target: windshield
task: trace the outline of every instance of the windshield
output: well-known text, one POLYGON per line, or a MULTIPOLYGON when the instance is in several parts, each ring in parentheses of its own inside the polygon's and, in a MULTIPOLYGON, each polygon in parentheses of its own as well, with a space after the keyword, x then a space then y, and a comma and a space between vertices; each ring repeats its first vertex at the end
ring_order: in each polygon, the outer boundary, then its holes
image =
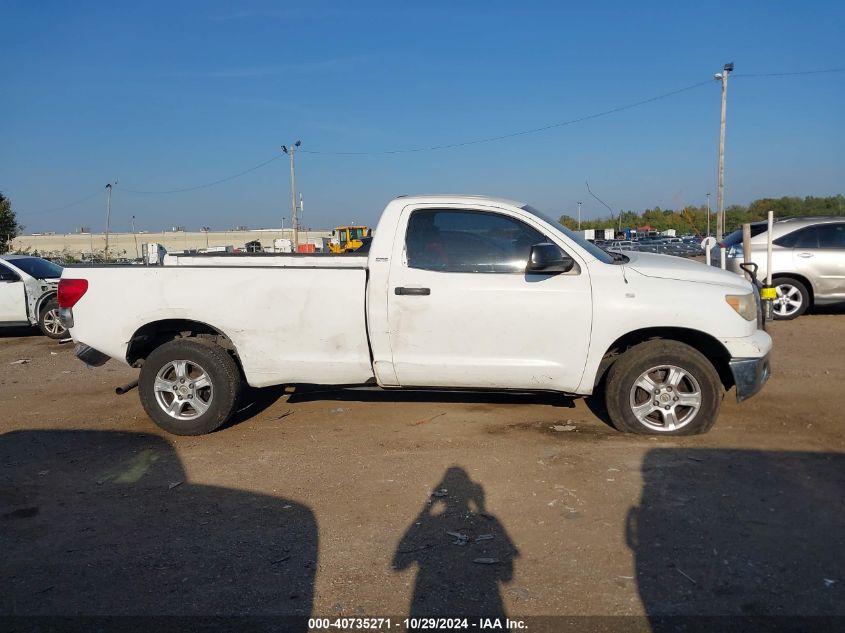
POLYGON ((598 260, 609 264, 615 261, 614 257, 604 250, 596 246, 585 239, 579 234, 565 227, 555 220, 538 210, 526 204, 522 209, 536 216, 554 227, 589 253, 598 260))
POLYGON ((46 279, 59 278, 62 273, 62 267, 37 257, 24 257, 7 260, 9 263, 33 277, 40 279, 46 279))

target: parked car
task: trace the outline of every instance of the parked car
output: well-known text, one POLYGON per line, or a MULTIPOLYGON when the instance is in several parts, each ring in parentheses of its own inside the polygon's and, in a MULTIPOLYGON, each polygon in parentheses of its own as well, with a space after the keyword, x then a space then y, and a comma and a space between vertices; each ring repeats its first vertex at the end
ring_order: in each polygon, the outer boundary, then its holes
POLYGON ((0 328, 27 326, 38 326, 42 333, 53 339, 60 339, 66 337, 66 328, 60 321, 58 313, 57 287, 63 268, 42 258, 24 255, 2 255, 0 259, 0 328))
POLYGON ((751 283, 731 273, 686 260, 639 253, 608 253, 524 203, 478 196, 421 196, 396 198, 384 210, 367 254, 338 257, 296 254, 232 256, 167 255, 164 267, 95 267, 66 269, 59 287, 61 315, 78 345, 77 356, 94 366, 110 359, 140 367, 139 396, 148 415, 161 427, 175 434, 196 435, 214 431, 234 413, 241 385, 376 384, 384 388, 426 388, 549 391, 588 395, 601 388, 612 423, 623 432, 683 435, 705 432, 716 420, 725 389, 735 386, 739 401, 754 395, 768 379, 771 338, 762 328, 759 297, 751 283))
MULTIPOLYGON (((778 220, 773 225, 772 275, 777 297, 773 302, 774 319, 785 320, 793 319, 804 313, 810 306, 845 302, 845 217, 803 217, 778 220)), ((767 221, 751 223, 751 259, 758 267, 758 278, 763 279, 767 274, 767 254, 768 230, 767 221)), ((722 244, 726 250, 726 269, 738 274, 744 274, 740 266, 743 261, 742 229, 738 229, 723 239, 722 244)), ((711 264, 718 266, 720 259, 718 244, 712 251, 711 264)))
POLYGON ((634 251, 639 250, 637 246, 633 241, 629 240, 617 240, 612 242, 609 246, 605 247, 606 250, 618 252, 629 251, 634 251))

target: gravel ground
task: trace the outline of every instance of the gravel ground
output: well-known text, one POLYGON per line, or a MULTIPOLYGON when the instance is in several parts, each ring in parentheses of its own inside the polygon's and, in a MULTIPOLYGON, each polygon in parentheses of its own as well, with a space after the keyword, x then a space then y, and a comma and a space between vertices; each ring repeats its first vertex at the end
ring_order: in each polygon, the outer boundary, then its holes
POLYGON ((548 396, 272 389, 255 392, 235 423, 207 437, 179 438, 162 433, 146 417, 134 392, 118 397, 113 388, 134 378, 138 372, 114 363, 90 370, 73 358, 72 348, 22 330, 0 340, 0 615, 112 615, 116 614, 382 616, 432 615, 585 616, 649 616, 654 626, 660 615, 845 615, 845 405, 845 314, 829 312, 771 325, 774 338, 773 377, 761 395, 739 405, 729 392, 718 423, 707 436, 674 439, 621 435, 604 423, 582 399, 548 396))

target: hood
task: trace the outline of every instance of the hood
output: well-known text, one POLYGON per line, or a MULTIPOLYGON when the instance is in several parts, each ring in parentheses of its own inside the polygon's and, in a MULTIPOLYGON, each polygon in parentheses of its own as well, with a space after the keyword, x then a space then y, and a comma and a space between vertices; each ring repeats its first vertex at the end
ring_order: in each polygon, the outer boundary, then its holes
POLYGON ((710 266, 698 261, 667 255, 637 252, 625 252, 630 260, 626 266, 645 276, 666 279, 732 286, 742 288, 745 292, 749 292, 753 289, 750 283, 742 277, 734 273, 710 266))

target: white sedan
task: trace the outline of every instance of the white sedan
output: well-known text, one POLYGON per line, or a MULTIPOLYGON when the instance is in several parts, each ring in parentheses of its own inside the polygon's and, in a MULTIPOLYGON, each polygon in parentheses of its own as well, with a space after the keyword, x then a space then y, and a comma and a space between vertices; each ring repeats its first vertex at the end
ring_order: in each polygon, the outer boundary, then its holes
POLYGON ((63 268, 39 257, 24 255, 2 255, 0 259, 0 331, 6 327, 37 326, 47 336, 54 339, 60 339, 66 337, 66 329, 61 323, 58 316, 57 287, 63 268))

